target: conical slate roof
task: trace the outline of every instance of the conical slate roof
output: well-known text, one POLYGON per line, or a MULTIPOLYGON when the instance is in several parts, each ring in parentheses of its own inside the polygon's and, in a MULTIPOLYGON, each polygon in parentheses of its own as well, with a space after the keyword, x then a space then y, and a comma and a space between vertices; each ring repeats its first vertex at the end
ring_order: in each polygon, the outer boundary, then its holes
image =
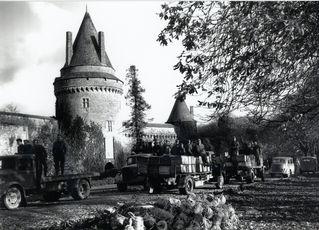
POLYGON ((185 96, 178 96, 176 100, 169 117, 166 123, 173 124, 177 124, 181 122, 190 121, 195 121, 192 116, 185 102, 185 96))
POLYGON ((73 45, 73 55, 69 66, 80 66, 84 65, 95 66, 105 66, 113 68, 111 63, 104 49, 102 52, 104 52, 106 58, 103 64, 100 59, 99 54, 98 35, 91 18, 88 12, 86 12, 73 45))

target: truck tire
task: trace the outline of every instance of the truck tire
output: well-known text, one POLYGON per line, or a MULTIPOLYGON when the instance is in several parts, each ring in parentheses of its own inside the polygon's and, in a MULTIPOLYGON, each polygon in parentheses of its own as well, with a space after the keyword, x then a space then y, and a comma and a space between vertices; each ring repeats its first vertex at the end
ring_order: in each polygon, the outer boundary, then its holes
POLYGON ((2 197, 2 202, 6 209, 11 210, 18 208, 23 200, 23 196, 21 190, 16 186, 10 186, 2 197))
POLYGON ((117 183, 117 187, 118 191, 123 192, 127 191, 127 184, 120 182, 121 183, 117 183))
POLYGON ((61 197, 61 192, 57 191, 49 191, 45 193, 44 192, 43 197, 44 201, 49 202, 53 202, 58 201, 61 197))
POLYGON ((187 195, 193 191, 194 187, 194 182, 192 178, 193 177, 188 176, 185 178, 184 187, 180 188, 179 189, 180 194, 185 195, 187 195))
POLYGON ((76 180, 71 183, 71 187, 69 192, 74 200, 83 200, 88 198, 90 194, 90 185, 87 179, 78 179, 80 180, 76 180))

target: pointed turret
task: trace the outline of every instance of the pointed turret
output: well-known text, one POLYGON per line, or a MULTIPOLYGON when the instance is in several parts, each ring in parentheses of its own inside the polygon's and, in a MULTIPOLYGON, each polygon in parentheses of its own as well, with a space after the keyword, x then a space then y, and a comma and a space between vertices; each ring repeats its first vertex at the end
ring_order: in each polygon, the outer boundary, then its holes
POLYGON ((113 68, 111 63, 105 51, 104 38, 104 34, 101 32, 98 34, 93 23, 91 18, 88 12, 86 12, 83 19, 77 35, 73 45, 73 54, 70 63, 64 67, 73 66, 104 66, 113 68))
POLYGON ((172 124, 178 137, 181 141, 187 141, 187 140, 195 138, 197 135, 197 127, 196 120, 193 119, 193 116, 187 106, 185 100, 185 95, 181 95, 176 98, 176 99, 175 103, 173 107, 170 115, 166 123, 172 124))
POLYGON ((192 115, 185 102, 185 96, 183 95, 179 96, 178 96, 175 102, 169 117, 166 123, 172 124, 174 125, 179 124, 182 122, 192 122, 196 121, 194 120, 192 115))

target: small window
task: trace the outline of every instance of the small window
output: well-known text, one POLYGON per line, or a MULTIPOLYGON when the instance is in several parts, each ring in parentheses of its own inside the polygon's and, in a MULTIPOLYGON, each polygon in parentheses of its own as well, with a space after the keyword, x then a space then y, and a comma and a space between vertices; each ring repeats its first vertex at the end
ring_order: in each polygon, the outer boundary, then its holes
POLYGON ((82 100, 82 104, 83 108, 89 108, 89 98, 83 98, 82 100))
POLYGON ((14 169, 15 167, 15 159, 13 159, 7 158, 9 159, 4 159, 0 160, 0 169, 3 170, 10 169, 14 169))
POLYGON ((108 132, 112 132, 112 130, 113 122, 111 121, 107 121, 107 128, 108 132))

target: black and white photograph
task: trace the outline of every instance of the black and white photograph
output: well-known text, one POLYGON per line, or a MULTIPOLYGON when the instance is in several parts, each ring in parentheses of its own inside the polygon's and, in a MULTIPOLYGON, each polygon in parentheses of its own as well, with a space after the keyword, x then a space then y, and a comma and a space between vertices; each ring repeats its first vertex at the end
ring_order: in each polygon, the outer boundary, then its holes
POLYGON ((319 2, 315 1, 112 1, 49 1, 0 1, 0 230, 220 230, 273 229, 310 230, 319 229, 319 2))

